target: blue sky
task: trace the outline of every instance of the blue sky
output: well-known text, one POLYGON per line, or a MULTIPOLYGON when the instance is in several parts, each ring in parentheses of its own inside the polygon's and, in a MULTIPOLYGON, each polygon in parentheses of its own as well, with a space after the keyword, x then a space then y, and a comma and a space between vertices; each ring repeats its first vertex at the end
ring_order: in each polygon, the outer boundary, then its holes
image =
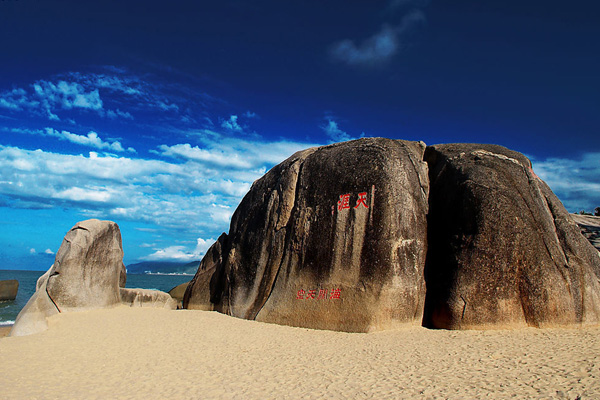
POLYGON ((496 143, 524 153, 534 161, 534 171, 548 183, 570 211, 600 207, 600 5, 594 1, 454 1, 418 0, 298 2, 268 1, 112 1, 94 2, 21 0, 0 2, 0 268, 48 269, 66 231, 78 221, 92 217, 116 221, 121 226, 126 264, 146 260, 198 260, 220 233, 228 230, 230 216, 254 180, 299 149, 367 136, 378 136, 435 143, 458 142, 496 143))

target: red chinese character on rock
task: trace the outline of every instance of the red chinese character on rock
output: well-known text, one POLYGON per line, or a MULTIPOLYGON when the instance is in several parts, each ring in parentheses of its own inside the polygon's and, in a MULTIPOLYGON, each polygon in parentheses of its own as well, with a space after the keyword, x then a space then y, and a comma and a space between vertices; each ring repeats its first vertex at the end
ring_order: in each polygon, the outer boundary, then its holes
POLYGON ((359 197, 356 204, 355 209, 359 207, 361 204, 366 208, 368 208, 368 204, 367 206, 366 201, 367 192, 361 192, 363 193, 359 193, 359 197))
POLYGON ((338 211, 340 211, 344 209, 349 209, 350 207, 349 203, 350 199, 350 194, 342 194, 344 195, 340 195, 340 198, 338 202, 338 211))
POLYGON ((297 293, 297 299, 304 299, 304 296, 306 292, 302 289, 300 289, 297 293))
POLYGON ((319 293, 317 300, 324 299, 328 298, 327 297, 327 289, 321 289, 320 288, 319 293))
POLYGON ((341 289, 336 289, 338 288, 331 290, 331 294, 330 299, 340 299, 341 293, 341 289))
POLYGON ((314 288, 313 290, 309 290, 307 294, 306 299, 314 299, 316 294, 316 290, 314 288))

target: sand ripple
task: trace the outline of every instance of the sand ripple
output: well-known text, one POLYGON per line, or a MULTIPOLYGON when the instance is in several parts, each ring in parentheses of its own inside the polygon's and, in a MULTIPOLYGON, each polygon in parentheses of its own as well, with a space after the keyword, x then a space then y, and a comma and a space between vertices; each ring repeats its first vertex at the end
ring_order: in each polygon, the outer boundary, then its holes
POLYGON ((213 312, 120 308, 58 315, 50 319, 50 329, 40 334, 26 337, 0 339, 0 397, 7 399, 155 399, 159 398, 182 399, 218 398, 223 399, 305 398, 312 399, 492 398, 496 399, 511 398, 553 399, 600 398, 600 328, 499 331, 433 331, 418 327, 367 334, 354 334, 293 328, 236 319, 213 312))

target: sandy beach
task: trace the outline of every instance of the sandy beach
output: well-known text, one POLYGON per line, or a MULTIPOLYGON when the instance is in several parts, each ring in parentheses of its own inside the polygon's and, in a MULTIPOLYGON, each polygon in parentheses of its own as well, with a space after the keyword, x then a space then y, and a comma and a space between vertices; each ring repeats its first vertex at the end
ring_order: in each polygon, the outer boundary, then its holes
POLYGON ((12 326, 0 326, 0 338, 7 336, 12 328, 12 326))
POLYGON ((447 398, 600 398, 600 327, 576 329, 526 329, 511 331, 457 331, 429 330, 419 327, 365 334, 354 334, 280 326, 232 318, 215 312, 167 310, 120 307, 114 309, 62 314, 50 318, 50 329, 42 333, 24 337, 7 337, 0 339, 0 385, 4 399, 156 399, 241 398, 248 399, 281 398, 285 399, 447 398))

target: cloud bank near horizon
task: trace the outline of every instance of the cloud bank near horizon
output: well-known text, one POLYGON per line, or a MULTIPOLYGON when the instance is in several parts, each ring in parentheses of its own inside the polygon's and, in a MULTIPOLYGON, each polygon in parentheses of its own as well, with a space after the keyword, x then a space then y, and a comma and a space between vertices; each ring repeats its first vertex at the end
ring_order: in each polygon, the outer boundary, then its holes
MULTIPOLYGON (((199 90, 195 92, 177 85, 143 79, 123 70, 108 69, 101 73, 68 73, 0 93, 0 114, 6 122, 0 131, 16 140, 16 144, 0 144, 0 205, 9 216, 11 210, 70 210, 74 218, 102 218, 146 224, 146 233, 169 234, 169 238, 183 236, 180 242, 165 242, 140 239, 134 244, 144 252, 136 259, 189 261, 202 255, 220 233, 227 230, 232 213, 254 181, 275 165, 302 149, 357 138, 348 133, 347 121, 326 110, 321 118, 315 118, 314 130, 322 136, 317 140, 265 137, 253 129, 254 124, 265 117, 243 105, 234 111, 229 103, 199 90)), ((576 159, 558 158, 534 159, 534 169, 550 186, 570 211, 593 210, 600 198, 600 153, 586 153, 576 159)), ((25 251, 56 245, 33 243, 23 247, 25 251)))

